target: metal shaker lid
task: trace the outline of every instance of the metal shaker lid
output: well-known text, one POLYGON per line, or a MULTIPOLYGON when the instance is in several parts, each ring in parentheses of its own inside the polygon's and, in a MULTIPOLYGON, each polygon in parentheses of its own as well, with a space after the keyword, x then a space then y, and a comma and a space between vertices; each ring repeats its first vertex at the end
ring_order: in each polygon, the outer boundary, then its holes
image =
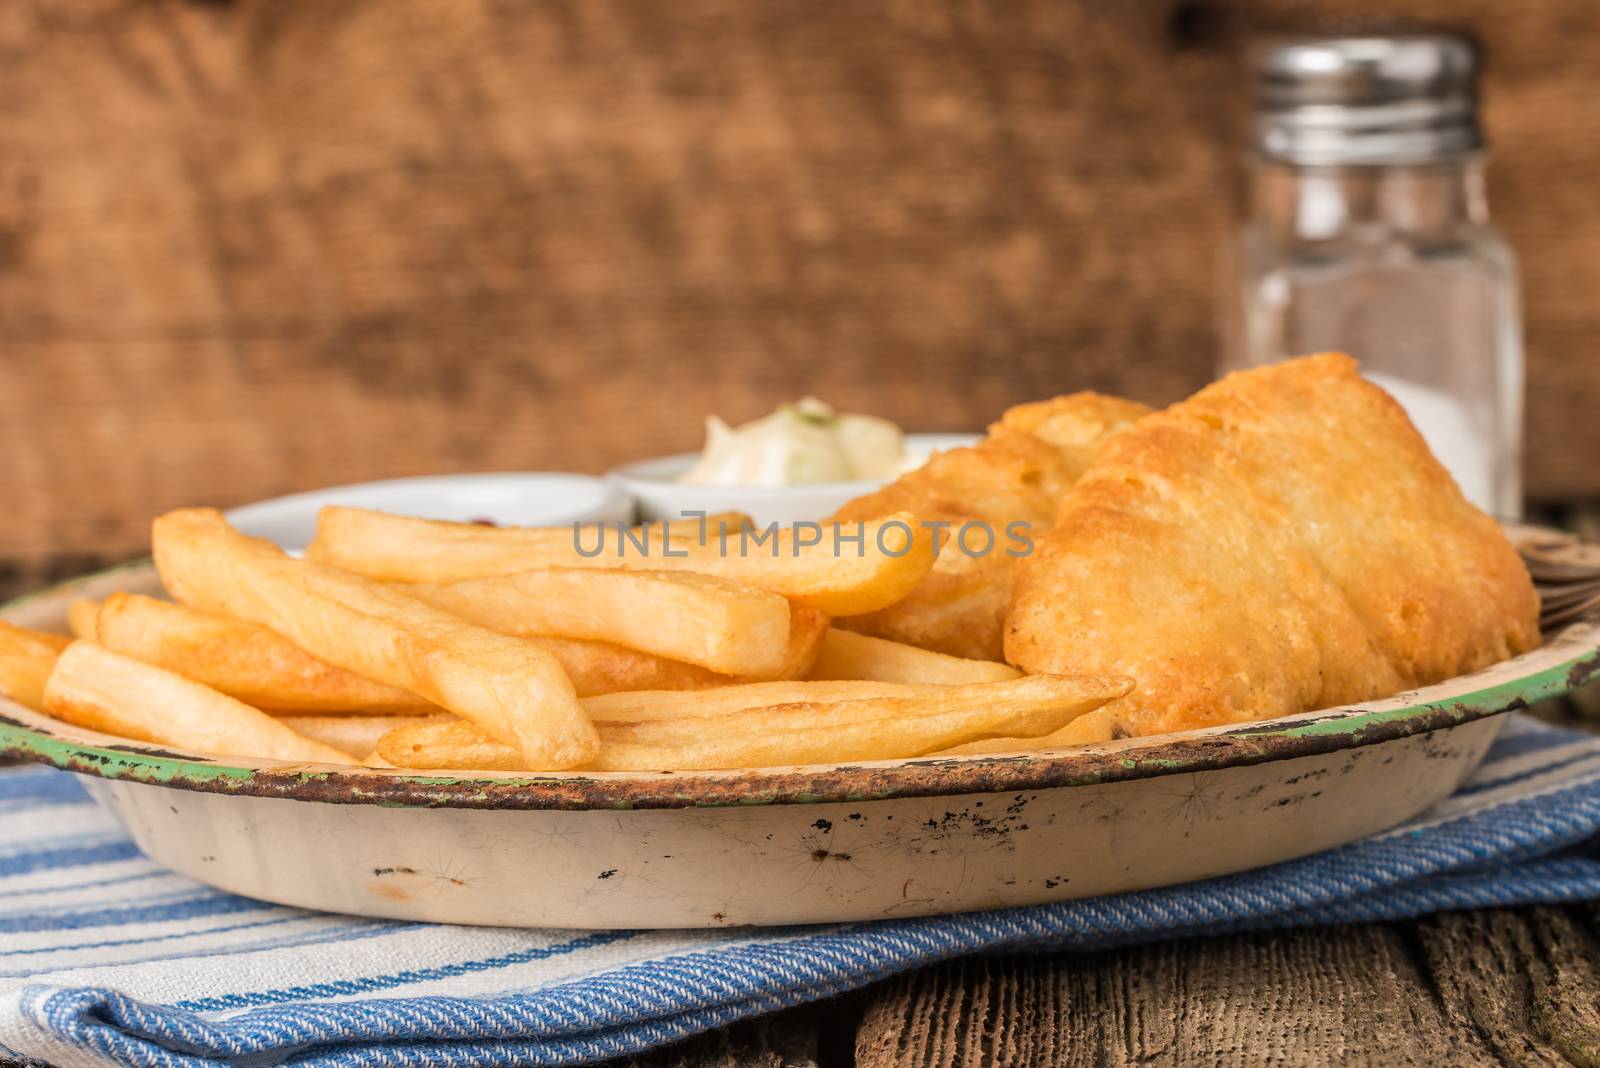
POLYGON ((1265 158, 1300 165, 1373 165, 1426 163, 1477 152, 1483 145, 1476 100, 1477 57, 1469 41, 1445 33, 1372 37, 1276 38, 1255 52, 1255 148, 1265 158))

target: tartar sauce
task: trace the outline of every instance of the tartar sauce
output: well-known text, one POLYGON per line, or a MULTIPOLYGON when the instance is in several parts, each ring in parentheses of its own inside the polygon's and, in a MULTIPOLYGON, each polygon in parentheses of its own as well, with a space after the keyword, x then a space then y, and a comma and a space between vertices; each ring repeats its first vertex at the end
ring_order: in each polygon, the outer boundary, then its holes
POLYGON ((859 414, 841 414, 817 399, 808 397, 796 403, 783 405, 771 414, 733 429, 716 415, 706 419, 707 441, 697 461, 677 481, 698 484, 776 486, 893 479, 907 466, 902 431, 888 420, 859 414))

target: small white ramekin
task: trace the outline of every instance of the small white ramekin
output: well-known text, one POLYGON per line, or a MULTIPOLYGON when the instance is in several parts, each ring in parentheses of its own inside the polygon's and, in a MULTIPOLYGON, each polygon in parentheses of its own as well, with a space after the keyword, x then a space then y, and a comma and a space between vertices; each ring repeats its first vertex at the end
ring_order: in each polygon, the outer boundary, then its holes
MULTIPOLYGON (((697 460, 697 454, 687 453, 636 462, 613 469, 609 477, 636 500, 640 518, 648 520, 677 519, 690 512, 704 511, 708 514, 731 511, 746 513, 759 527, 774 523, 782 525, 825 518, 847 502, 881 487, 882 481, 859 481, 786 486, 749 486, 691 484, 674 481, 697 460)), ((933 452, 972 444, 979 434, 907 434, 905 441, 907 454, 923 460, 933 452)))
POLYGON ((288 550, 302 550, 314 537, 317 513, 323 506, 336 504, 426 518, 465 521, 484 519, 503 525, 553 526, 579 522, 631 522, 634 517, 633 502, 625 490, 609 479, 575 474, 530 472, 526 473, 490 473, 406 478, 338 486, 261 501, 229 511, 228 518, 242 532, 271 540, 288 550))

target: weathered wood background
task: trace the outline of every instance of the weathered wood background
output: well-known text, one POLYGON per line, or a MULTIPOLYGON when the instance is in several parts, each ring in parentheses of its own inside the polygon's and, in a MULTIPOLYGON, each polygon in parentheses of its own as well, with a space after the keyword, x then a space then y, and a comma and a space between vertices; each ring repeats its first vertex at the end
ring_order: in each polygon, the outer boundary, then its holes
POLYGON ((1600 309, 1600 11, 1592 0, 1202 0, 673 0, 8 0, 0 12, 0 553, 15 577, 139 551, 150 515, 183 502, 235 503, 319 484, 434 471, 563 467, 594 471, 634 456, 694 446, 705 410, 744 418, 806 390, 922 428, 977 428, 1009 402, 1087 386, 1166 403, 1206 381, 1215 360, 1215 261, 1232 223, 1239 178, 1240 46, 1265 25, 1368 24, 1380 9, 1467 29, 1486 45, 1495 209, 1524 256, 1531 370, 1528 486, 1539 499, 1600 495, 1600 361, 1592 351, 1600 309))

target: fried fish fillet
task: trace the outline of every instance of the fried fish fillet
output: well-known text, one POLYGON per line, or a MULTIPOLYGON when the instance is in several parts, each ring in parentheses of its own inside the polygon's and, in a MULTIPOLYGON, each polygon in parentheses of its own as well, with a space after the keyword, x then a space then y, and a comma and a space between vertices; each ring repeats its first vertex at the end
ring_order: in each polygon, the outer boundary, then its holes
POLYGON ((1495 522, 1467 502, 1394 400, 1359 376, 1356 362, 1344 354, 1322 354, 1230 376, 1108 441, 1063 500, 1057 525, 1018 566, 1005 643, 1006 660, 1031 672, 1133 676, 1135 691, 1054 735, 1038 748, 1246 721, 1378 698, 1484 667, 1538 645, 1538 600, 1525 568, 1495 522))
POLYGON ((1087 391, 1014 407, 989 428, 989 435, 974 445, 936 454, 924 465, 875 492, 848 503, 832 518, 842 522, 864 521, 901 511, 911 511, 923 521, 949 523, 948 535, 955 539, 964 523, 979 522, 965 540, 970 553, 949 540, 931 572, 910 595, 886 609, 838 621, 844 628, 966 658, 998 660, 1002 653, 1004 616, 1010 602, 1011 574, 1017 558, 1006 550, 1022 551, 1024 543, 1007 536, 1010 523, 1027 524, 1015 532, 1029 538, 1049 529, 1062 493, 1088 466, 1099 443, 1150 411, 1134 402, 1087 391), (985 530, 993 532, 993 546, 985 553, 985 530))

